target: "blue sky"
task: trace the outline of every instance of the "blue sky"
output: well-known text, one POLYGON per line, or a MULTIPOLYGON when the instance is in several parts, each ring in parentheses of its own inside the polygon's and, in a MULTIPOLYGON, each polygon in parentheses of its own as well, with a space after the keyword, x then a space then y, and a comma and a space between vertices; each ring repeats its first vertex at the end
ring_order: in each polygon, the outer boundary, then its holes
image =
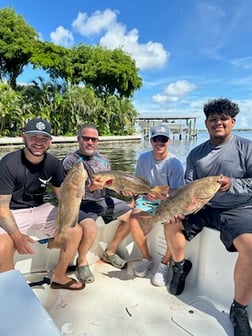
MULTIPOLYGON (((143 80, 143 87, 135 93, 133 103, 138 112, 142 114, 150 113, 157 114, 165 112, 172 114, 197 114, 201 117, 197 121, 198 128, 204 128, 203 104, 210 98, 227 97, 238 103, 240 107, 240 113, 237 118, 237 128, 252 128, 252 25, 251 21, 252 5, 252 0, 148 0, 144 1, 108 0, 49 0, 38 1, 24 0, 1 0, 1 8, 11 6, 39 33, 42 40, 49 41, 68 47, 80 43, 91 45, 100 44, 112 49, 120 46, 135 59, 140 75, 143 80)), ((35 79, 37 75, 31 69, 27 69, 19 80, 28 81, 35 79)))

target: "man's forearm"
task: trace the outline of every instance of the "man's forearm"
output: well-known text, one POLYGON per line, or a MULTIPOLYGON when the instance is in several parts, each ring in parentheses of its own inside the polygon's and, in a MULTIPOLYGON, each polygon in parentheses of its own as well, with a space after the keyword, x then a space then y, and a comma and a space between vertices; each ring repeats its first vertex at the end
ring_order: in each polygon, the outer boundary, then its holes
POLYGON ((4 229, 9 235, 13 234, 14 232, 18 230, 18 228, 14 217, 9 207, 9 203, 11 198, 11 196, 7 195, 0 195, 0 227, 4 229))

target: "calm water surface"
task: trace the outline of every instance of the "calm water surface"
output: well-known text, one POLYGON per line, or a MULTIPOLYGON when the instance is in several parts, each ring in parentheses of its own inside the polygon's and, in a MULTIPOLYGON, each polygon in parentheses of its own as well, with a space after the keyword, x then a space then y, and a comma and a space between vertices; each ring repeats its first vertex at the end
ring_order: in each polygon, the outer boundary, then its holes
MULTIPOLYGON (((119 170, 131 172, 134 172, 137 159, 139 155, 143 152, 152 149, 148 139, 145 139, 138 143, 134 143, 100 144, 99 149, 102 153, 106 155, 110 161, 113 170, 119 170)), ((192 148, 208 139, 208 134, 206 131, 199 132, 197 139, 193 138, 191 140, 184 138, 180 141, 176 135, 171 144, 169 148, 169 151, 176 155, 181 161, 185 166, 186 161, 186 157, 192 148)), ((233 133, 246 138, 252 140, 252 132, 238 131, 234 131, 233 133)))
MULTIPOLYGON (((111 164, 112 170, 120 170, 134 173, 136 162, 139 155, 143 152, 152 149, 148 139, 143 139, 142 141, 136 142, 130 142, 118 143, 120 142, 100 143, 99 146, 99 150, 109 159, 111 164)), ((182 162, 185 165, 187 155, 192 148, 199 144, 208 139, 208 133, 203 131, 198 133, 198 137, 190 140, 185 138, 178 140, 176 135, 171 144, 169 148, 170 152, 176 155, 182 162)), ((61 145, 52 145, 50 152, 56 156, 61 159, 69 153, 77 149, 77 144, 71 144, 65 145, 59 144, 61 145)), ((234 134, 247 138, 252 140, 252 131, 234 131, 234 134)), ((0 150, 0 158, 4 156, 7 153, 16 149, 17 148, 8 148, 2 147, 0 150)))

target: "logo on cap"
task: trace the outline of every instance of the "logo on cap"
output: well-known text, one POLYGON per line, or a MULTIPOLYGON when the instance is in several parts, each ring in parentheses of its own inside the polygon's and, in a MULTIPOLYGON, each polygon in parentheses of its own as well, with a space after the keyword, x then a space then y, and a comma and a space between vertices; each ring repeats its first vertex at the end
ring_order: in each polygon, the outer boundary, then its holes
POLYGON ((157 127, 156 130, 156 132, 161 132, 166 133, 167 131, 167 129, 163 126, 159 127, 157 127))
POLYGON ((43 131, 46 129, 46 126, 44 122, 38 121, 40 122, 35 123, 37 124, 35 125, 38 130, 43 131))

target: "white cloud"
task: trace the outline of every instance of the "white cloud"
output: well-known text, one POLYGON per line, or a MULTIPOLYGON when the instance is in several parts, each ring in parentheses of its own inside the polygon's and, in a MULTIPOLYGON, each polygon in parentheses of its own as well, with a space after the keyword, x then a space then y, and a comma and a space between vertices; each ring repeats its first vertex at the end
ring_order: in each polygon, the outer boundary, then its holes
POLYGON ((69 47, 73 44, 74 40, 74 38, 71 32, 63 27, 64 26, 61 26, 57 27, 56 31, 51 33, 50 36, 52 42, 58 45, 63 45, 61 46, 69 47))
POLYGON ((183 80, 179 80, 177 81, 169 84, 162 92, 157 94, 152 97, 153 102, 164 106, 170 103, 176 103, 181 97, 185 96, 196 89, 196 86, 192 83, 187 82, 189 81, 183 80))
POLYGON ((166 64, 169 57, 169 53, 164 48, 162 44, 158 42, 149 41, 145 43, 139 43, 139 33, 137 29, 133 29, 128 32, 126 26, 121 23, 117 22, 117 18, 118 12, 107 9, 104 11, 97 11, 90 17, 85 13, 79 12, 76 19, 73 21, 72 25, 75 31, 79 33, 83 36, 90 37, 93 35, 100 35, 100 39, 99 43, 109 49, 121 48, 133 58, 136 62, 136 66, 141 70, 152 69, 162 69, 166 64))
POLYGON ((245 57, 237 59, 233 59, 230 61, 231 65, 235 65, 234 66, 243 68, 247 70, 248 70, 252 69, 252 57, 250 56, 246 57, 245 57))
POLYGON ((73 21, 72 26, 76 32, 80 33, 83 36, 91 36, 94 34, 99 34, 103 31, 105 30, 109 30, 109 27, 114 26, 116 21, 117 12, 115 11, 111 11, 110 9, 106 9, 104 12, 100 11, 95 11, 90 17, 85 13, 79 12, 76 19, 73 21))
POLYGON ((150 41, 144 44, 140 44, 138 41, 139 37, 138 30, 134 29, 127 33, 125 27, 119 27, 122 29, 118 29, 119 25, 117 28, 109 31, 101 38, 100 43, 106 47, 112 49, 120 47, 132 57, 136 62, 136 66, 142 70, 151 69, 160 69, 164 67, 168 60, 169 54, 163 47, 162 43, 154 42, 150 41))

